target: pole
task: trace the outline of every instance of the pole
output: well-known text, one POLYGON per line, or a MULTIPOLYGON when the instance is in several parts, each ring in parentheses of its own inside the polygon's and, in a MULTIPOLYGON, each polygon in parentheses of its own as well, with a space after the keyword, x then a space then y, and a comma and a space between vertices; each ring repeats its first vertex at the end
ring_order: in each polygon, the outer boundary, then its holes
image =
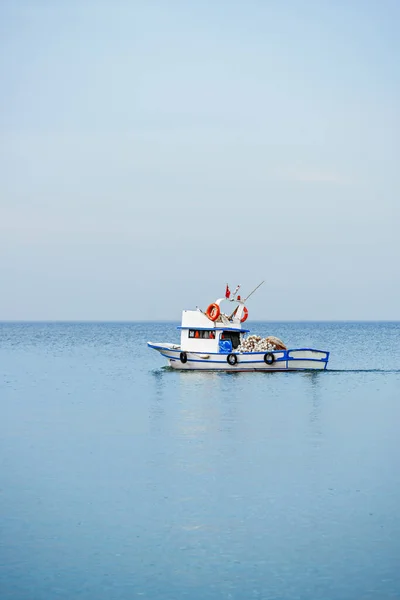
POLYGON ((246 302, 251 295, 266 281, 262 281, 243 301, 244 302, 246 302))

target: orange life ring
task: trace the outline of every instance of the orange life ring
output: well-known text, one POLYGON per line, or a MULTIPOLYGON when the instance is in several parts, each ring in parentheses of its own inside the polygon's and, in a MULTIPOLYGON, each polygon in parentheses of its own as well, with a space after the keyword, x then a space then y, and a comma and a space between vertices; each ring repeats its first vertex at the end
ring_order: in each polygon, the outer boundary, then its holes
POLYGON ((220 308, 218 304, 214 303, 213 303, 208 306, 208 307, 206 311, 206 316, 212 321, 216 321, 220 315, 220 308))
POLYGON ((248 310, 246 306, 244 306, 243 311, 242 317, 241 319, 241 323, 245 322, 247 320, 248 316, 248 310))

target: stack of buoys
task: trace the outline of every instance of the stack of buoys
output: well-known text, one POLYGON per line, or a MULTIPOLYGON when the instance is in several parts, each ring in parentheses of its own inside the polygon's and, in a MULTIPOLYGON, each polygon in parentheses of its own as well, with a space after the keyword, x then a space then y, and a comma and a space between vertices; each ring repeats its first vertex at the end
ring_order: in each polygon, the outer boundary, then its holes
POLYGON ((236 351, 245 353, 250 352, 259 352, 279 350, 285 350, 288 348, 286 346, 280 339, 273 336, 269 336, 265 338, 261 338, 260 336, 256 335, 251 335, 243 339, 240 345, 236 351))

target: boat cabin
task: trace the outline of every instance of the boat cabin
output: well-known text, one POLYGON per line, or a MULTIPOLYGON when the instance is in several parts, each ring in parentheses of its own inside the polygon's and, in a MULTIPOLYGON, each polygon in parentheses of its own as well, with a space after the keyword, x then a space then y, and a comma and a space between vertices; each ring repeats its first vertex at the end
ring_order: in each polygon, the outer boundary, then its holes
POLYGON ((242 340, 243 335, 250 330, 243 329, 239 318, 230 319, 225 315, 222 314, 217 320, 213 321, 204 313, 199 310, 184 310, 182 313, 182 323, 179 328, 181 331, 181 342, 180 346, 183 351, 206 353, 230 353, 238 348, 242 340))

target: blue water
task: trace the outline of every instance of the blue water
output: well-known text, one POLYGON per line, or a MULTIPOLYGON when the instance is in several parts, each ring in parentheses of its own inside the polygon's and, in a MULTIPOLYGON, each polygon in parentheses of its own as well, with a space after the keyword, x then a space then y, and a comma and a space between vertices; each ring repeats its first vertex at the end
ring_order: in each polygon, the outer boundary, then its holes
POLYGON ((0 331, 0 600, 51 600, 55 598, 94 600, 161 599, 385 600, 400 597, 400 323, 250 323, 253 333, 277 335, 291 346, 309 346, 331 351, 330 371, 317 373, 182 373, 165 369, 162 357, 146 348, 146 341, 179 341, 174 323, 87 324, 2 324, 0 331))

